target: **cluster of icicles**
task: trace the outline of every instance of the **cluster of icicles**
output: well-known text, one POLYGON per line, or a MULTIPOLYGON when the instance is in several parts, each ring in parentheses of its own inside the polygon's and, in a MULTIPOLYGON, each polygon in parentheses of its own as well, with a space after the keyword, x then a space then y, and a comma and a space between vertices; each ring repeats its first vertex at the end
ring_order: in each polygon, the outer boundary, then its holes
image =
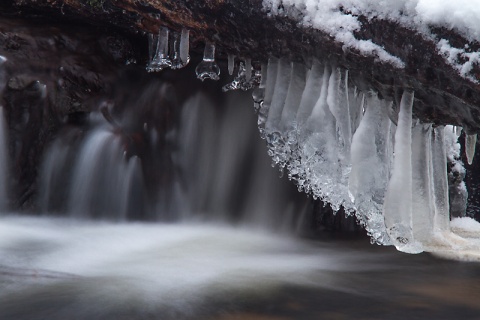
MULTIPOLYGON (((184 28, 180 33, 171 31, 166 27, 160 27, 158 34, 148 34, 149 48, 149 62, 146 68, 147 72, 158 72, 168 68, 175 69, 179 69, 184 67, 190 62, 189 49, 189 31, 184 28)), ((253 69, 251 58, 247 58, 239 62, 237 75, 232 82, 223 87, 223 92, 240 89, 246 91, 254 88, 259 84, 261 75, 259 70, 253 69)), ((215 60, 215 43, 206 41, 205 45, 203 59, 197 66, 195 71, 198 79, 202 81, 209 79, 219 81, 221 70, 215 60)), ((235 56, 229 53, 228 58, 228 71, 231 76, 235 69, 235 56)))
MULTIPOLYGON (((303 64, 272 58, 267 65, 262 66, 262 76, 260 85, 253 93, 261 136, 266 140, 269 154, 277 166, 288 171, 288 178, 295 181, 299 189, 329 203, 336 212, 342 207, 347 214, 355 214, 359 222, 365 227, 373 242, 386 245, 395 245, 399 251, 415 253, 440 247, 457 248, 467 243, 464 239, 450 232, 449 200, 447 172, 447 156, 461 165, 455 154, 459 149, 457 141, 460 129, 452 126, 437 126, 421 123, 412 117, 414 93, 406 88, 397 107, 393 102, 380 99, 374 92, 363 93, 348 84, 348 70, 315 62, 308 68, 303 64)), ((473 159, 476 136, 468 136, 466 149, 469 160, 473 159)))

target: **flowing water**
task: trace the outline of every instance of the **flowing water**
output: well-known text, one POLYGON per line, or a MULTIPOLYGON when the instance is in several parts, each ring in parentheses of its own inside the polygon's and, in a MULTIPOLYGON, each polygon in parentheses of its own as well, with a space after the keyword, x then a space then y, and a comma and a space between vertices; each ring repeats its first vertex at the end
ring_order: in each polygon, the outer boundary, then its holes
MULTIPOLYGON (((325 236, 303 237, 299 235, 310 222, 311 201, 272 168, 263 143, 259 138, 249 94, 229 93, 219 98, 206 90, 187 95, 175 103, 170 93, 171 87, 161 82, 151 81, 140 90, 130 89, 130 96, 118 97, 112 104, 104 103, 80 126, 67 123, 45 150, 38 180, 38 209, 28 216, 3 210, 0 220, 0 319, 49 319, 347 319, 426 319, 479 318, 480 312, 477 301, 480 296, 480 287, 475 284, 480 275, 479 265, 438 259, 428 254, 406 255, 387 247, 371 246, 365 236, 346 238, 325 236)), ((0 155, 8 153, 4 142, 0 155)))

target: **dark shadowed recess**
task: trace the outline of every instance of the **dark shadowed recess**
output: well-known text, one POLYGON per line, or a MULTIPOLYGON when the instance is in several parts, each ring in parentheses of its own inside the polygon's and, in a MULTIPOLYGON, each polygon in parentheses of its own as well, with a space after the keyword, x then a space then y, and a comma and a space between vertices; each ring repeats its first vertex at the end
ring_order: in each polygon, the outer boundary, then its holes
MULTIPOLYGON (((171 156, 176 147, 166 140, 161 140, 158 145, 160 156, 153 157, 145 146, 144 124, 153 125, 161 132, 166 133, 178 124, 182 104, 199 91, 204 92, 216 105, 217 113, 222 114, 222 105, 229 95, 221 92, 222 83, 207 81, 203 83, 195 79, 194 68, 200 57, 193 55, 190 67, 176 71, 168 70, 159 74, 149 74, 144 70, 146 42, 142 39, 126 37, 117 31, 104 30, 98 27, 59 22, 47 22, 43 19, 27 20, 9 19, 0 19, 0 55, 7 57, 6 68, 7 80, 2 103, 6 110, 10 139, 9 150, 13 159, 12 169, 13 177, 13 209, 30 212, 38 210, 39 172, 43 154, 58 136, 72 145, 78 145, 90 125, 88 119, 91 112, 99 112, 113 125, 123 117, 122 124, 115 129, 123 136, 129 154, 135 154, 145 158, 144 167, 148 197, 155 197, 156 190, 173 179, 177 170, 171 156)), ((334 216, 331 209, 319 201, 314 201, 296 190, 295 186, 285 178, 277 180, 288 189, 288 195, 295 203, 308 203, 308 228, 314 233, 321 230, 359 230, 352 217, 346 219, 342 213, 334 216)), ((242 192, 241 188, 238 196, 232 203, 232 207, 241 206, 242 192)), ((254 144, 264 145, 257 132, 253 132, 254 144)), ((243 179, 248 178, 250 164, 245 161, 243 179)), ((248 98, 246 108, 251 108, 251 122, 254 123, 253 105, 248 98)), ((148 215, 139 214, 131 219, 151 219, 148 215)), ((226 60, 219 60, 219 63, 226 74, 226 60)), ((59 198, 64 190, 59 190, 59 198)))

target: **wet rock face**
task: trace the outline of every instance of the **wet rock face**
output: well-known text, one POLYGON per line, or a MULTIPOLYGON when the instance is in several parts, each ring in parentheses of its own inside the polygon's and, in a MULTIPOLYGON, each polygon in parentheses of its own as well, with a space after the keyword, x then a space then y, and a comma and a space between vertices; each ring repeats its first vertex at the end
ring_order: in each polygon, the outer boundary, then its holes
MULTIPOLYGON (((239 1, 219 1, 215 0, 201 1, 177 0, 146 1, 128 0, 73 0, 61 1, 39 0, 9 0, 1 4, 4 14, 16 16, 21 15, 42 16, 57 19, 76 19, 84 23, 119 28, 138 37, 143 33, 156 33, 162 25, 178 31, 185 27, 191 30, 191 46, 194 51, 201 53, 205 39, 217 42, 217 56, 225 59, 228 53, 263 63, 270 56, 287 57, 293 60, 309 62, 312 57, 350 70, 350 78, 357 87, 378 92, 381 98, 397 101, 405 87, 415 91, 414 115, 427 123, 460 125, 469 133, 480 132, 480 84, 460 76, 457 70, 447 63, 434 42, 414 30, 403 27, 391 21, 358 16, 363 26, 354 36, 360 40, 370 40, 405 62, 405 69, 398 69, 373 57, 365 56, 354 50, 346 49, 330 35, 315 29, 302 27, 290 16, 269 16, 263 7, 261 0, 239 1)), ((440 28, 431 28, 432 37, 447 39, 452 47, 464 50, 479 51, 480 44, 469 41, 453 31, 440 28)), ((480 66, 476 65, 468 76, 479 79, 480 66)), ((14 48, 20 44, 13 38, 9 47, 14 48)))
POLYGON ((10 150, 13 160, 14 191, 18 202, 14 206, 27 206, 35 190, 34 183, 39 162, 45 145, 56 132, 60 125, 70 122, 81 123, 87 113, 97 107, 98 103, 112 91, 112 84, 126 67, 126 64, 136 59, 132 44, 126 38, 89 27, 66 24, 60 25, 38 23, 24 20, 8 19, 0 19, 0 55, 7 59, 3 66, 4 70, 5 87, 0 104, 5 107, 7 120, 9 124, 10 150))

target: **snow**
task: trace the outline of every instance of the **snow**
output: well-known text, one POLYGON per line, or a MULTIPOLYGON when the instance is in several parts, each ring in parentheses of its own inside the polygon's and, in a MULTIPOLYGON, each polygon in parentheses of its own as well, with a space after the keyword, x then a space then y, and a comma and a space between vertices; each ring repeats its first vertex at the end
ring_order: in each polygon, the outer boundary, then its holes
MULTIPOLYGON (((263 0, 263 7, 270 15, 288 15, 297 20, 305 27, 312 27, 326 32, 336 40, 344 44, 344 49, 353 48, 365 55, 374 56, 379 60, 392 65, 397 68, 404 68, 404 62, 370 40, 356 39, 354 33, 361 28, 361 23, 356 16, 363 15, 370 19, 377 18, 392 20, 408 28, 415 29, 427 37, 432 37, 429 26, 443 27, 457 31, 471 41, 480 41, 480 0, 469 1, 465 0, 450 1, 440 0, 385 0, 381 1, 367 0, 263 0)), ((463 49, 452 48, 445 39, 436 39, 438 49, 445 57, 459 72, 462 76, 466 76, 471 69, 472 64, 480 62, 480 55, 475 52, 467 52, 463 49), (461 65, 456 58, 459 54, 468 60, 461 65)))
POLYGON ((462 230, 468 232, 476 233, 480 233, 480 223, 473 219, 468 217, 463 217, 459 218, 453 218, 450 224, 452 229, 457 229, 462 230))

